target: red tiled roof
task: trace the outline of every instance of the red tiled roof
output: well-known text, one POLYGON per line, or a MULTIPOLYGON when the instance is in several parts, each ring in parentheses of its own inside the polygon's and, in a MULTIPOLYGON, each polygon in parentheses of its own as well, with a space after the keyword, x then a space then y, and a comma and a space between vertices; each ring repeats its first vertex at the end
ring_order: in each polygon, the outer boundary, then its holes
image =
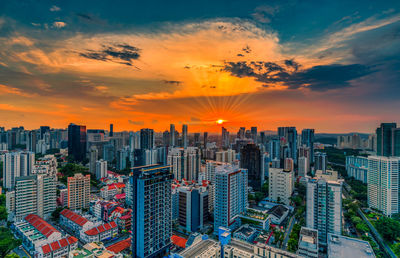
POLYGON ((70 210, 66 209, 65 209, 61 212, 61 216, 62 215, 72 221, 76 224, 77 224, 81 226, 85 225, 88 221, 87 219, 70 210))
POLYGON ((25 217, 25 220, 28 222, 44 235, 47 239, 51 234, 58 232, 58 233, 60 232, 47 222, 37 215, 33 214, 30 214, 25 217))
POLYGON ((44 245, 41 247, 43 252, 43 254, 47 254, 51 252, 53 252, 59 249, 75 243, 79 240, 78 239, 72 236, 67 237, 69 238, 64 238, 60 240, 53 242, 49 244, 44 245))
POLYGON ((106 249, 116 254, 117 254, 126 249, 130 247, 131 243, 131 238, 130 238, 123 240, 112 245, 108 247, 106 247, 106 249))
POLYGON ((121 193, 123 194, 116 194, 115 197, 117 199, 125 199, 126 197, 126 193, 121 193))
POLYGON ((117 227, 116 223, 113 221, 108 223, 107 223, 91 229, 86 231, 85 234, 91 236, 93 236, 101 233, 105 231, 110 230, 117 227))
POLYGON ((187 247, 186 246, 187 239, 181 237, 176 235, 172 235, 171 240, 173 244, 179 247, 183 248, 187 247))

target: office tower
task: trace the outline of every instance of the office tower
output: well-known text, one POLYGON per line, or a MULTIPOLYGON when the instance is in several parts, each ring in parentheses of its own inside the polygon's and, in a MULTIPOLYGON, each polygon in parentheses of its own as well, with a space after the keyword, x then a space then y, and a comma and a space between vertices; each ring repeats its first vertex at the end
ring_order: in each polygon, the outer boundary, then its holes
POLYGON ((282 169, 276 168, 269 168, 269 196, 270 200, 283 203, 289 205, 291 196, 293 192, 294 188, 294 171, 287 171, 282 169))
POLYGON ((217 234, 219 227, 224 227, 230 229, 236 229, 239 225, 239 221, 238 217, 241 213, 245 212, 248 206, 248 189, 247 170, 239 168, 238 166, 228 165, 223 165, 215 167, 215 185, 214 208, 214 234, 217 234))
POLYGON ((225 151, 223 151, 215 152, 216 160, 218 162, 232 163, 231 164, 235 161, 236 161, 236 154, 235 150, 229 149, 225 151))
POLYGON ((327 166, 327 157, 326 153, 316 152, 314 156, 314 162, 315 160, 314 166, 315 170, 323 170, 321 171, 326 172, 327 166))
POLYGON ((207 187, 200 185, 191 185, 187 186, 182 186, 177 188, 178 200, 178 221, 179 225, 189 232, 195 232, 202 229, 208 220, 209 212, 208 213, 209 205, 209 193, 207 187))
POLYGON ((143 150, 149 149, 153 149, 154 147, 154 133, 153 129, 144 128, 146 129, 140 129, 140 148, 143 150))
MULTIPOLYGON (((163 147, 157 147, 157 159, 156 157, 157 162, 155 163, 162 165, 167 165, 167 158, 168 156, 167 147, 161 146, 163 147)), ((154 162, 151 164, 155 164, 154 162)))
POLYGON ((13 189, 15 185, 15 179, 20 176, 20 153, 18 152, 13 152, 9 153, 5 153, 4 155, 3 170, 3 187, 7 189, 13 189))
POLYGON ((44 139, 44 135, 49 132, 50 132, 50 127, 48 126, 40 126, 40 139, 44 139))
POLYGON ((305 227, 301 227, 299 239, 298 246, 297 254, 302 257, 316 258, 320 257, 318 255, 319 246, 318 248, 318 230, 317 230, 310 228, 305 227))
POLYGON ((86 157, 86 126, 80 125, 76 125, 71 123, 68 127, 68 155, 71 156, 74 160, 82 162, 86 157))
POLYGON ((132 256, 145 258, 150 257, 163 257, 168 251, 171 245, 172 228, 171 194, 171 186, 173 178, 168 166, 150 165, 152 166, 133 168, 130 178, 130 191, 132 203, 130 207, 132 210, 132 218, 131 222, 132 226, 131 242, 132 256))
POLYGON ((187 149, 179 148, 172 148, 168 154, 167 160, 167 164, 172 166, 170 169, 173 174, 175 179, 180 181, 180 180, 184 179, 189 181, 194 180, 198 180, 198 175, 200 171, 201 161, 201 154, 199 149, 195 147, 188 147, 187 149))
POLYGON ((363 183, 367 183, 368 167, 368 159, 367 157, 359 156, 346 156, 346 167, 347 175, 348 177, 352 177, 363 182, 363 183))
POLYGON ((170 124, 170 146, 173 147, 175 146, 175 126, 174 124, 170 124))
POLYGON ((304 146, 308 147, 310 150, 310 156, 312 160, 311 161, 311 162, 315 161, 313 160, 314 156, 314 139, 315 141, 314 132, 316 130, 312 129, 304 129, 302 130, 301 139, 301 145, 304 146))
POLYGON ((26 147, 28 151, 35 152, 36 150, 37 136, 37 132, 34 130, 30 131, 29 131, 27 136, 26 143, 26 147))
POLYGON ((254 143, 257 143, 257 127, 251 127, 251 137, 254 143))
POLYGON ((89 172, 93 174, 96 174, 96 163, 98 159, 98 149, 94 146, 92 146, 89 151, 89 172))
POLYGON ((376 129, 377 145, 377 155, 380 156, 400 156, 400 128, 396 128, 398 124, 394 123, 382 123, 380 127, 376 129))
POLYGON ((398 157, 368 156, 368 168, 367 185, 368 203, 369 207, 376 209, 380 211, 387 216, 400 212, 399 206, 400 168, 400 157, 398 157))
POLYGON ((298 162, 298 176, 305 177, 309 171, 309 162, 307 157, 299 157, 298 162))
POLYGON ((323 178, 319 179, 309 179, 307 183, 306 204, 306 227, 318 230, 318 241, 322 247, 326 246, 328 233, 341 234, 342 224, 342 181, 327 181, 323 178))
POLYGON ((185 124, 183 124, 182 127, 182 141, 183 145, 182 143, 183 148, 187 148, 188 146, 188 126, 185 124))
POLYGON ((90 195, 90 175, 85 176, 79 173, 74 175, 74 177, 68 177, 67 183, 68 185, 68 208, 72 210, 83 209, 88 209, 89 207, 90 195))
POLYGON ((223 126, 222 129, 222 145, 221 143, 222 148, 229 148, 229 133, 223 126))
MULTIPOLYGON (((130 153, 128 148, 125 147, 117 151, 116 156, 116 167, 118 170, 122 170, 126 169, 128 165, 129 157, 130 153)), ((142 154, 145 153, 146 150, 142 150, 142 154)))
POLYGON ((107 176, 107 161, 100 159, 102 160, 97 160, 95 163, 95 168, 96 166, 95 172, 96 178, 99 180, 107 176))
POLYGON ((260 142, 263 146, 264 145, 266 141, 265 132, 260 132, 260 142))
POLYGON ((245 137, 245 131, 246 131, 245 127, 240 127, 240 128, 237 134, 237 138, 242 139, 246 138, 245 137))
POLYGON ((35 154, 32 152, 20 152, 20 176, 26 176, 31 175, 35 164, 35 154))
POLYGON ((143 158, 144 163, 141 165, 151 165, 158 164, 158 160, 157 149, 147 149, 149 150, 145 150, 144 155, 144 160, 143 158))
POLYGON ((295 164, 297 164, 297 132, 296 127, 279 127, 278 130, 278 134, 281 144, 281 149, 284 147, 282 146, 287 146, 287 150, 288 156, 285 156, 283 151, 281 150, 281 155, 281 159, 287 158, 291 158, 293 159, 295 164))
POLYGON ((45 219, 48 219, 56 208, 56 197, 57 199, 56 190, 56 175, 49 175, 39 174, 41 175, 25 176, 19 177, 16 179, 15 192, 15 204, 14 221, 20 221, 27 215, 31 214, 35 214, 45 219))
POLYGON ((204 132, 203 137, 203 147, 206 148, 207 148, 208 138, 208 132, 204 132))
POLYGON ((114 136, 113 125, 114 124, 110 124, 109 135, 111 137, 113 137, 114 136))
POLYGON ((114 160, 115 156, 115 150, 113 145, 111 144, 106 144, 105 146, 104 144, 103 150, 104 154, 103 152, 103 159, 109 162, 112 162, 114 160))
POLYGON ((263 185, 265 180, 263 166, 263 162, 262 162, 260 149, 254 144, 248 144, 242 148, 240 153, 240 167, 247 169, 248 173, 248 185, 252 187, 255 191, 259 191, 263 185))
POLYGON ((267 150, 270 155, 271 160, 278 159, 280 159, 280 140, 278 139, 271 139, 268 144, 268 146, 267 150))
POLYGON ((198 148, 200 148, 201 143, 200 140, 200 133, 194 133, 194 146, 198 148))

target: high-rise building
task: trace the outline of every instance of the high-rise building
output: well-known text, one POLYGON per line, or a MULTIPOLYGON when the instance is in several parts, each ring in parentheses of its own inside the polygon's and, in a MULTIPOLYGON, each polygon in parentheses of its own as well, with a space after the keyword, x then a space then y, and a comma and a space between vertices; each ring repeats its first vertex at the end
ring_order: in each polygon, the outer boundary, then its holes
POLYGON ((194 146, 198 148, 202 147, 199 145, 201 145, 200 138, 200 133, 194 133, 194 146))
POLYGON ((259 191, 263 185, 265 180, 264 171, 264 164, 262 158, 261 152, 257 145, 253 144, 248 144, 241 149, 240 160, 240 167, 248 170, 248 185, 252 187, 254 190, 259 191))
POLYGON ((310 228, 305 227, 301 227, 299 239, 298 246, 297 254, 301 257, 318 258, 318 249, 319 251, 318 242, 318 230, 310 228))
POLYGON ((182 127, 182 141, 183 145, 182 143, 183 148, 187 148, 188 146, 188 128, 187 124, 183 124, 182 127))
POLYGON ((154 143, 155 139, 154 136, 154 131, 155 130, 146 128, 140 130, 140 145, 142 150, 153 149, 154 147, 154 143))
POLYGON ((278 139, 271 139, 268 144, 268 146, 267 150, 270 156, 271 160, 278 159, 280 159, 280 140, 278 139))
POLYGON ((170 146, 173 147, 175 146, 175 126, 174 124, 170 124, 170 146))
POLYGON ((56 175, 50 175, 38 174, 40 175, 26 176, 22 176, 17 178, 15 188, 15 202, 14 221, 20 221, 27 215, 31 214, 35 214, 45 219, 48 219, 56 208, 56 175))
POLYGON ((110 124, 109 135, 111 137, 115 136, 114 135, 113 124, 110 124))
POLYGON ((208 139, 208 132, 204 132, 203 137, 203 147, 206 148, 207 147, 208 139))
POLYGON ((72 210, 83 209, 87 209, 89 208, 90 196, 90 175, 85 176, 79 173, 74 175, 74 177, 68 177, 67 181, 68 185, 68 208, 72 210))
POLYGON ((247 170, 239 168, 238 166, 228 165, 223 165, 215 167, 215 185, 214 208, 214 234, 217 234, 219 227, 223 227, 233 229, 239 226, 239 221, 238 217, 241 213, 245 212, 248 206, 248 189, 247 170))
POLYGON ((266 141, 265 132, 261 131, 263 132, 260 132, 260 142, 263 146, 264 145, 266 141))
POLYGON ((200 171, 201 161, 201 154, 199 149, 195 147, 189 147, 185 149, 181 148, 173 148, 169 151, 167 159, 167 164, 171 165, 171 171, 173 174, 175 179, 179 180, 185 179, 190 181, 193 180, 198 180, 198 176, 200 171))
POLYGON ((26 176, 31 175, 35 164, 35 154, 32 152, 20 152, 20 176, 26 176))
POLYGON ((380 211, 387 216, 400 212, 399 204, 400 176, 400 157, 369 156, 368 159, 367 193, 368 197, 368 203, 369 207, 376 209, 380 211))
POLYGON ((308 147, 310 150, 310 156, 312 160, 309 161, 312 162, 313 162, 314 154, 314 141, 315 139, 314 134, 315 130, 313 129, 304 129, 302 130, 301 139, 301 145, 308 147))
POLYGON ((100 159, 102 160, 98 160, 94 163, 96 164, 95 167, 96 167, 95 172, 96 178, 99 180, 107 176, 107 161, 100 159))
POLYGON ((251 137, 254 143, 257 143, 257 134, 258 136, 257 131, 257 127, 251 127, 251 137))
POLYGON ((98 149, 94 146, 92 146, 89 151, 89 172, 93 174, 96 174, 96 163, 98 159, 98 149))
POLYGON ((363 183, 367 183, 368 167, 368 159, 367 157, 359 156, 346 156, 346 169, 348 177, 352 177, 363 182, 363 183))
POLYGON ((392 143, 393 139, 392 134, 392 130, 396 128, 398 124, 394 123, 381 123, 380 127, 376 129, 377 141, 377 155, 380 156, 392 156, 392 143))
POLYGON ((307 157, 299 157, 298 160, 298 176, 305 177, 309 171, 309 162, 307 157))
POLYGON ((291 198, 294 188, 294 171, 288 171, 283 169, 275 168, 269 168, 269 196, 270 200, 277 202, 281 202, 285 204, 289 205, 290 201, 290 196, 291 198))
POLYGON ((245 131, 246 131, 245 127, 240 127, 238 132, 237 134, 237 138, 242 139, 246 138, 245 137, 245 131))
POLYGON ((145 258, 150 257, 163 257, 168 251, 171 245, 172 228, 171 217, 172 213, 171 208, 171 187, 173 176, 170 172, 169 166, 164 166, 153 165, 143 167, 133 168, 131 173, 129 186, 130 186, 132 217, 131 223, 132 227, 131 242, 132 256, 145 258))
POLYGON ((309 179, 307 183, 306 204, 306 227, 318 230, 318 239, 321 246, 326 248, 327 238, 328 233, 341 234, 342 226, 342 181, 327 181, 322 178, 318 179, 309 179))
POLYGON ((229 133, 223 126, 222 129, 222 145, 221 143, 222 148, 229 148, 229 133))
POLYGON ((236 161, 236 154, 235 150, 229 149, 225 151, 223 151, 215 152, 216 158, 215 160, 218 162, 222 162, 231 163, 231 164, 236 161))
POLYGON ((86 126, 80 125, 76 125, 71 123, 68 127, 68 155, 70 156, 77 161, 83 161, 86 157, 86 126))
POLYGON ((295 164, 297 164, 297 132, 296 127, 279 127, 278 130, 278 134, 281 144, 281 161, 285 158, 292 158, 295 164), (285 156, 284 150, 284 146, 288 147, 287 148, 287 152, 288 156, 285 156))
POLYGON ((315 160, 314 166, 315 170, 323 170, 321 171, 326 172, 327 168, 327 157, 326 153, 320 152, 316 152, 314 155, 314 162, 315 160))
POLYGON ((7 189, 13 189, 15 185, 15 179, 20 176, 20 164, 21 166, 20 157, 20 153, 18 152, 9 152, 11 153, 6 153, 4 154, 3 173, 3 187, 7 189))
POLYGON ((37 138, 37 132, 34 130, 30 131, 29 131, 27 135, 26 146, 27 150, 33 152, 37 151, 36 150, 37 138))
POLYGON ((195 232, 202 229, 208 220, 209 214, 209 195, 208 188, 201 185, 191 185, 187 186, 182 186, 177 188, 178 200, 179 209, 178 210, 178 221, 179 225, 189 232, 195 232))

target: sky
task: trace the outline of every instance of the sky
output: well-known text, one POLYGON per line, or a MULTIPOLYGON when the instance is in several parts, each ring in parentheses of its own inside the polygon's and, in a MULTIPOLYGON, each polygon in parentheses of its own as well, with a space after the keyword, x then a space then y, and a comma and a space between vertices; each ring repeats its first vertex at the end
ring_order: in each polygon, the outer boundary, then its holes
POLYGON ((259 130, 275 130, 279 126, 294 126, 301 128, 315 128, 317 132, 371 132, 382 122, 400 122, 400 1, 317 0, 257 1, 148 1, 67 1, 3 0, 0 4, 0 125, 8 128, 22 125, 29 129, 45 125, 63 129, 71 122, 85 125, 89 128, 106 128, 112 122, 116 131, 150 128, 160 131, 168 129, 170 123, 174 123, 179 131, 182 124, 189 124, 189 132, 203 131, 218 132, 222 126, 235 133, 239 126, 258 126, 259 130), (224 120, 223 125, 217 125, 216 120, 224 120))

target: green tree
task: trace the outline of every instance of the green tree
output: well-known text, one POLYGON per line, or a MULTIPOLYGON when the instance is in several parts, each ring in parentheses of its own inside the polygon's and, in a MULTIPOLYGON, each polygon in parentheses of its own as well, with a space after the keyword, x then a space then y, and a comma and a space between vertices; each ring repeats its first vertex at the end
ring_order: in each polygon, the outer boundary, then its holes
POLYGON ((370 231, 369 227, 363 222, 359 224, 356 224, 356 229, 361 233, 365 233, 370 231))
POLYGON ((10 253, 12 254, 8 254, 4 257, 7 258, 20 258, 20 256, 15 253, 10 253))
POLYGON ((62 207, 58 207, 52 212, 51 216, 54 221, 56 221, 60 218, 60 214, 63 209, 64 211, 64 208, 62 207))
POLYGON ((0 227, 0 257, 4 257, 12 250, 20 245, 21 245, 22 241, 19 239, 15 239, 9 229, 10 228, 0 227))
POLYGON ((397 221, 387 217, 382 217, 374 223, 376 228, 382 236, 382 237, 391 242, 395 240, 396 238, 400 236, 400 222, 397 221))

